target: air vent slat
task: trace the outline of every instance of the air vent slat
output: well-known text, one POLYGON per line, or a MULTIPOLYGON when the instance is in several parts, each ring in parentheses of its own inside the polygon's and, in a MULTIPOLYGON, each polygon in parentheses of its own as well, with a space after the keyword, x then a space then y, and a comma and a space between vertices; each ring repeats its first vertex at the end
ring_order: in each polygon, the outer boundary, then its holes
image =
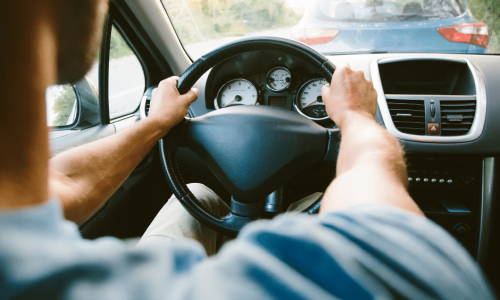
POLYGON ((444 122, 444 121, 440 124, 444 125, 453 126, 461 126, 466 125, 470 127, 472 124, 473 123, 469 121, 467 122, 463 121, 465 122, 444 122))
POLYGON ((441 118, 441 136, 456 136, 463 135, 467 134, 470 130, 472 126, 474 120, 476 107, 476 101, 466 100, 460 101, 456 100, 450 101, 446 101, 440 100, 441 118))
POLYGON ((416 100, 394 99, 387 99, 388 106, 390 113, 392 119, 395 126, 399 131, 410 134, 423 135, 425 134, 425 108, 423 100, 416 100))
POLYGON ((442 115, 447 114, 456 114, 463 113, 474 114, 475 110, 475 108, 467 109, 457 109, 448 108, 444 109, 441 109, 441 113, 442 115))
POLYGON ((453 128, 449 127, 445 129, 442 129, 443 132, 448 131, 452 132, 459 131, 463 131, 467 132, 471 129, 467 127, 465 127, 453 128))
POLYGON ((402 126, 409 126, 415 124, 415 126, 422 126, 420 125, 424 122, 420 121, 394 121, 394 124, 402 124, 402 126))
POLYGON ((405 114, 410 113, 417 113, 423 115, 424 115, 424 108, 423 106, 421 110, 413 109, 394 109, 389 107, 391 114, 397 115, 397 113, 401 113, 405 114))
POLYGON ((423 116, 416 116, 412 115, 411 117, 404 116, 392 115, 391 116, 394 122, 399 121, 416 121, 423 122, 425 121, 425 117, 423 116))
POLYGON ((150 99, 146 99, 145 108, 145 115, 148 116, 148 113, 150 108, 150 104, 151 100, 150 99))
POLYGON ((476 104, 474 103, 451 103, 441 102, 441 107, 445 108, 452 107, 462 107, 460 108, 466 107, 470 107, 475 108, 476 104))

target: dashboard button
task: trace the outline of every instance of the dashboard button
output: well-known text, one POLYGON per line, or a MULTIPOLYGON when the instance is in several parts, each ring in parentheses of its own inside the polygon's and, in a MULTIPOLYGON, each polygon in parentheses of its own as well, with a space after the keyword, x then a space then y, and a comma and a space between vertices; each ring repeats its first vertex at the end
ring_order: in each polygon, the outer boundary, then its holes
POLYGON ((411 182, 413 181, 413 178, 412 177, 408 177, 408 181, 411 182))
POLYGON ((440 179, 439 182, 440 183, 444 183, 446 181, 444 179, 440 179))
POLYGON ((424 178, 423 180, 424 182, 428 182, 430 180, 428 178, 424 178))
POLYGON ((427 134, 439 134, 440 132, 440 127, 439 123, 427 123, 427 134))
POLYGON ((436 183, 438 181, 434 178, 432 178, 431 181, 432 183, 436 183))
POLYGON ((420 182, 421 180, 418 176, 415 180, 416 182, 420 182))
POLYGON ((452 179, 448 179, 447 182, 448 184, 452 184, 453 182, 453 180, 452 179))

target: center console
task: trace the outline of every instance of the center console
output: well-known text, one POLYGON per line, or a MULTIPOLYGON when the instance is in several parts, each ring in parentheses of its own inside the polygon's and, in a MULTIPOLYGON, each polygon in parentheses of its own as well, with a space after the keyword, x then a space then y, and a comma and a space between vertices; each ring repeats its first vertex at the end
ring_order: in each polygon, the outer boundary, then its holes
POLYGON ((408 169, 409 193, 427 217, 438 224, 453 235, 470 253, 474 257, 479 258, 482 250, 480 246, 487 230, 484 220, 483 210, 488 206, 491 199, 487 198, 485 188, 488 178, 484 178, 493 159, 487 159, 452 156, 422 156, 409 154, 407 163, 408 169))

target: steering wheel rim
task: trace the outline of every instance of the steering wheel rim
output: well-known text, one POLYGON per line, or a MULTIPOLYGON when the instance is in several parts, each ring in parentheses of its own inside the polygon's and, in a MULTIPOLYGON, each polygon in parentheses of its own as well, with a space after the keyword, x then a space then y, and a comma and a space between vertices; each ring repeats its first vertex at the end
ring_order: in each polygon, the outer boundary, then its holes
MULTIPOLYGON (((185 120, 176 126, 163 138, 159 140, 160 160, 165 177, 173 193, 189 213, 199 221, 213 229, 230 236, 235 236, 245 224, 259 217, 263 207, 263 202, 253 202, 239 201, 231 197, 231 212, 225 216, 219 216, 203 205, 189 190, 180 173, 175 157, 176 151, 187 146, 184 135, 189 120, 185 120)), ((187 93, 194 84, 204 73, 217 64, 229 59, 234 56, 253 51, 277 51, 295 56, 310 64, 317 69, 319 74, 329 82, 336 67, 324 56, 302 43, 286 39, 273 37, 249 37, 227 44, 204 55, 194 62, 180 77, 177 87, 181 95, 187 93)), ((339 140, 337 133, 333 139, 330 131, 326 142, 328 146, 324 158, 336 160, 339 140)), ((321 197, 305 210, 310 213, 318 211, 321 197)))

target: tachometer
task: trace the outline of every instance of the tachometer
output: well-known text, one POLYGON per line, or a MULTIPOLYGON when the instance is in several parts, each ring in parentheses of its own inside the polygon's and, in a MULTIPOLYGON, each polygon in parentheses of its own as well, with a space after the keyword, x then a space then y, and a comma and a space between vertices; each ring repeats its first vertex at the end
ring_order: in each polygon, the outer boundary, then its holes
POLYGON ((285 90, 290 86, 291 82, 291 72, 287 69, 283 67, 277 67, 270 70, 267 75, 266 78, 268 88, 272 90, 273 91, 281 91, 285 90))
POLYGON ((325 106, 322 99, 321 88, 328 82, 324 79, 319 78, 310 80, 303 84, 299 90, 295 98, 294 105, 296 110, 301 114, 313 120, 319 121, 320 120, 325 120, 329 118, 326 112, 325 106))
POLYGON ((234 79, 224 84, 220 89, 215 100, 215 106, 217 109, 229 106, 238 105, 256 105, 258 100, 258 92, 254 84, 249 81, 245 79, 234 79))

